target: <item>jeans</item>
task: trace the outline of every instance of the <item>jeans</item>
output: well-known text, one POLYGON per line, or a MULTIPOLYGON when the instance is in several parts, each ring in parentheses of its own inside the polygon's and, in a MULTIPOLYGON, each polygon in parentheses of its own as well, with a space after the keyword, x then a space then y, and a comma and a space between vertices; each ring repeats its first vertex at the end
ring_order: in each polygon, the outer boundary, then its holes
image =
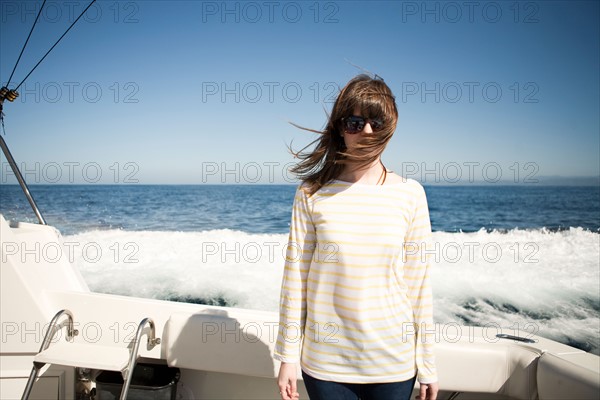
POLYGON ((409 400, 415 383, 416 377, 403 382, 375 383, 361 384, 326 381, 317 379, 309 375, 302 371, 305 386, 310 400, 405 400, 409 400))

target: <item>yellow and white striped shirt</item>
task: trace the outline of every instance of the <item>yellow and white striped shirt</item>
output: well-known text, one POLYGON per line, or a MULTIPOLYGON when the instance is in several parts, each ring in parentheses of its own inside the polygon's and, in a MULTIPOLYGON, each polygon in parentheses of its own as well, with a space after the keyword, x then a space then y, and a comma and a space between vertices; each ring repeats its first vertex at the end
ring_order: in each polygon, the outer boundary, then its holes
POLYGON ((383 185, 372 185, 333 181, 310 196, 301 185, 295 195, 280 301, 280 323, 274 358, 283 362, 300 362, 304 372, 318 379, 341 382, 366 383, 404 381, 418 374, 417 379, 423 384, 437 381, 433 349, 432 298, 425 245, 430 240, 431 230, 426 197, 422 186, 414 180, 406 179, 401 182, 383 185))

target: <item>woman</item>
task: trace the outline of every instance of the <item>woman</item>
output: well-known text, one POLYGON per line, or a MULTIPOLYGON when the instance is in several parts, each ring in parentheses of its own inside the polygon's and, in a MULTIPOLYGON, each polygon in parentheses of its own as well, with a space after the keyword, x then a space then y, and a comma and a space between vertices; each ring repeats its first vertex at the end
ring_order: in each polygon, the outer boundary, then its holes
POLYGON ((383 80, 359 74, 341 90, 333 107, 327 126, 311 152, 298 155, 301 160, 293 170, 303 180, 295 195, 281 294, 279 331, 274 356, 281 364, 278 380, 281 399, 298 399, 296 363, 300 361, 304 382, 311 400, 362 399, 409 399, 416 379, 420 382, 420 400, 435 400, 438 389, 433 352, 432 301, 426 252, 422 251, 431 233, 426 197, 421 185, 386 170, 381 161, 381 154, 395 131, 398 115, 394 96, 383 80))

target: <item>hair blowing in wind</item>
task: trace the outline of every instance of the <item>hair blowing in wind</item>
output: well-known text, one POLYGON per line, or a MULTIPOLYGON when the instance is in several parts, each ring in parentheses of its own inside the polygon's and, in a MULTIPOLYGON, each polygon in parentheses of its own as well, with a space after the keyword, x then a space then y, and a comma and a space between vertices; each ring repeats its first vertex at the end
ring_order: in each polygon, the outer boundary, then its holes
POLYGON ((320 131, 293 125, 305 130, 320 134, 319 138, 309 144, 298 152, 291 151, 300 161, 291 169, 304 183, 311 194, 319 190, 322 186, 339 177, 345 166, 349 164, 355 169, 367 168, 379 158, 393 134, 397 125, 398 114, 395 98, 390 89, 382 79, 362 74, 353 78, 341 90, 336 100, 324 130, 320 131), (363 117, 373 119, 379 119, 383 121, 383 128, 370 134, 362 134, 357 146, 350 151, 346 148, 343 136, 344 129, 342 119, 351 116, 357 109, 361 111, 363 117), (313 145, 312 150, 306 150, 313 145))

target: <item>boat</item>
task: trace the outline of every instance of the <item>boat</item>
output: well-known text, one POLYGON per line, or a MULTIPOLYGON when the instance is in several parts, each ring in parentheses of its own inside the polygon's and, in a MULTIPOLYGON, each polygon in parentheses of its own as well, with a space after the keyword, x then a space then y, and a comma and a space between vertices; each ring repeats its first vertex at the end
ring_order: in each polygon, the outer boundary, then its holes
MULTIPOLYGON (((0 315, 2 331, 0 346, 0 399, 112 399, 116 398, 223 399, 280 399, 276 381, 279 364, 272 356, 279 322, 278 313, 239 308, 182 303, 91 292, 71 256, 72 247, 56 228, 46 223, 1 136, 3 152, 40 223, 8 220, 0 213, 0 315)), ((435 325, 435 353, 439 375, 440 399, 492 399, 544 400, 559 399, 597 399, 600 394, 600 356, 539 336, 495 326, 472 327, 451 323, 435 325)), ((14 100, 16 94, 6 88, 0 100, 14 100)), ((299 398, 308 398, 299 374, 299 398)), ((419 392, 417 382, 413 395, 419 392)))
MULTIPOLYGON (((192 304, 97 293, 92 292, 69 258, 69 249, 58 230, 50 225, 8 221, 0 214, 1 260, 0 264, 2 337, 0 358, 1 366, 0 399, 92 399, 98 394, 97 381, 103 371, 116 371, 131 378, 136 365, 164 366, 177 370, 178 382, 171 384, 179 399, 279 399, 276 378, 279 365, 272 357, 278 322, 278 313, 237 308, 192 304)), ((600 357, 546 338, 491 326, 479 327, 436 324, 435 353, 439 371, 440 399, 597 399, 600 392, 600 357)), ((302 398, 308 398, 301 382, 298 389, 302 398)), ((142 389, 134 383, 131 388, 142 389)))

